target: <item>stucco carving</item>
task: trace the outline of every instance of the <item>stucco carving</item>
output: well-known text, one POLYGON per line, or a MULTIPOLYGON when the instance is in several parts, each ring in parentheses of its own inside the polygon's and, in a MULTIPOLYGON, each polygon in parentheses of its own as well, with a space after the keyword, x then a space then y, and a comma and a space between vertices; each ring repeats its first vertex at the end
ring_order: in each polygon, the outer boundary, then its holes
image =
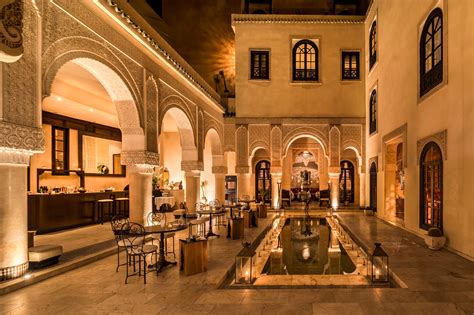
POLYGON ((136 165, 134 166, 147 165, 153 167, 159 166, 159 154, 154 152, 144 151, 122 151, 121 159, 121 163, 124 165, 131 166, 136 165))
POLYGON ((286 150, 291 142, 296 138, 303 136, 309 136, 318 139, 321 143, 326 155, 329 152, 328 147, 329 140, 328 142, 329 126, 327 125, 282 125, 283 143, 283 149, 286 150))
POLYGON ((235 141, 236 139, 236 125, 232 123, 233 124, 224 124, 224 152, 233 151, 237 150, 236 149, 235 141))
POLYGON ((43 132, 41 128, 29 127, 6 122, 4 121, 0 121, 0 148, 9 149, 25 152, 36 153, 43 152, 45 149, 45 143, 44 136, 43 132))
POLYGON ((197 161, 186 161, 186 160, 181 162, 181 170, 186 172, 193 171, 203 171, 204 169, 204 167, 203 162, 197 161))
POLYGON ((342 139, 342 149, 344 150, 350 147, 356 148, 358 155, 362 156, 363 155, 362 146, 362 126, 360 125, 342 125, 341 127, 342 139))
MULTIPOLYGON (((114 72, 109 72, 109 76, 118 76, 122 82, 126 85, 126 89, 120 88, 121 91, 114 91, 115 89, 111 87, 113 83, 117 78, 104 79, 101 83, 110 82, 104 86, 112 99, 121 100, 129 98, 121 93, 130 93, 137 107, 142 126, 144 125, 142 117, 143 115, 143 104, 139 86, 128 69, 117 55, 103 44, 90 38, 74 36, 72 37, 62 38, 52 44, 48 47, 43 55, 42 61, 43 81, 43 96, 47 96, 51 94, 51 89, 54 78, 61 67, 68 62, 73 61, 78 62, 81 60, 93 60, 114 72)), ((105 75, 106 71, 102 71, 94 74, 99 79, 105 75)), ((86 70, 94 70, 95 67, 90 67, 86 70)))
POLYGON ((23 55, 22 19, 23 15, 22 0, 0 0, 0 61, 7 62, 15 62, 23 55))
POLYGON ((281 125, 273 125, 271 131, 271 165, 275 165, 276 162, 278 165, 281 163, 282 151, 282 136, 281 125))
POLYGON ((268 152, 270 152, 270 140, 269 142, 270 134, 270 126, 268 125, 250 125, 248 126, 249 134, 249 152, 253 152, 257 148, 262 148, 266 150, 268 152))
POLYGON ((379 169, 378 156, 375 156, 371 158, 368 161, 368 165, 369 171, 372 165, 372 163, 375 163, 375 165, 378 172, 379 169))
POLYGON ((215 174, 227 174, 227 173, 228 170, 226 166, 212 166, 212 173, 215 174))
POLYGON ((340 164, 340 150, 341 146, 340 142, 341 134, 339 128, 336 126, 332 126, 329 133, 330 144, 329 159, 330 163, 330 167, 338 167, 340 164))
POLYGON ((448 139, 447 130, 444 130, 437 133, 424 138, 417 141, 417 164, 418 166, 421 160, 421 156, 424 146, 430 142, 434 142, 438 145, 441 150, 443 156, 443 160, 447 160, 447 141, 448 139))
POLYGON ((248 166, 249 151, 248 144, 248 129, 246 125, 242 125, 237 128, 236 133, 236 167, 239 166, 248 166))
POLYGON ((202 110, 198 110, 198 116, 197 137, 197 141, 198 147, 197 145, 198 153, 198 161, 202 162, 204 161, 203 156, 205 138, 204 129, 205 128, 204 123, 204 118, 202 110))
POLYGON ((14 106, 3 106, 3 118, 7 121, 26 126, 36 126, 37 122, 35 110, 36 106, 37 84, 36 86, 38 72, 36 66, 38 29, 37 31, 37 12, 32 6, 31 1, 24 1, 23 30, 23 56, 16 62, 3 64, 3 90, 9 93, 3 93, 3 104, 14 104, 14 106))
POLYGON ((219 137, 219 143, 221 147, 220 151, 223 152, 224 134, 223 126, 222 122, 217 121, 213 116, 206 112, 204 114, 204 118, 205 130, 204 135, 208 134, 209 130, 214 129, 217 133, 219 137))
POLYGON ((153 152, 158 152, 157 128, 157 124, 158 96, 158 91, 156 82, 152 75, 150 75, 147 80, 146 87, 146 101, 145 105, 146 111, 146 130, 147 150, 153 152))
POLYGON ((166 92, 170 90, 168 90, 165 85, 159 84, 159 95, 160 99, 159 108, 159 122, 158 126, 160 134, 161 130, 163 118, 167 111, 171 108, 176 107, 183 111, 187 117, 192 127, 194 133, 196 136, 196 113, 195 106, 193 109, 181 96, 172 94, 170 95, 166 92))

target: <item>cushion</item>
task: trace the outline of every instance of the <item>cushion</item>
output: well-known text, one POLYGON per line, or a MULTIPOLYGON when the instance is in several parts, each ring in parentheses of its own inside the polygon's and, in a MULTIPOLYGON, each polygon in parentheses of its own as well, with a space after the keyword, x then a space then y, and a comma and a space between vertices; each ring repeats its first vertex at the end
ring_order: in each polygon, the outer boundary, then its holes
POLYGON ((59 245, 41 245, 39 246, 34 246, 30 248, 29 249, 29 261, 32 262, 40 262, 53 257, 57 257, 62 255, 63 253, 63 247, 59 245))

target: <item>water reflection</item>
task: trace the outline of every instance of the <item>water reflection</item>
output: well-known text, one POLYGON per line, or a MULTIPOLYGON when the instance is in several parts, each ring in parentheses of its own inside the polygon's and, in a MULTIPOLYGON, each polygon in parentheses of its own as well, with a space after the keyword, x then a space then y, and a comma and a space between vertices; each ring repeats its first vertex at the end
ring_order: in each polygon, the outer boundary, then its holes
POLYGON ((266 274, 341 274, 344 272, 349 273, 355 270, 355 267, 351 260, 338 241, 336 233, 331 233, 331 228, 327 223, 325 218, 306 215, 303 217, 296 217, 288 218, 280 234, 282 251, 273 257, 271 257, 267 263, 266 270, 266 274))

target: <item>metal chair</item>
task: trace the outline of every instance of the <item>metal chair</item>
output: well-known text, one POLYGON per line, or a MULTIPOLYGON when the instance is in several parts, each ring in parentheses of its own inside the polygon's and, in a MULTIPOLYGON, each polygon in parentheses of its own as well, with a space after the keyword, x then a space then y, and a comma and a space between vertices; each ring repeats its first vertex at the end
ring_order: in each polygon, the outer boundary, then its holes
MULTIPOLYGON (((165 225, 166 223, 166 215, 165 213, 157 212, 151 212, 147 215, 147 219, 148 225, 165 225)), ((175 233, 169 233, 164 235, 165 239, 164 241, 165 243, 165 253, 163 254, 167 255, 168 253, 172 253, 174 257, 174 259, 176 259, 175 250, 175 233), (168 251, 168 239, 172 239, 172 246, 173 250, 172 251, 168 251)), ((160 238, 160 234, 153 234, 151 235, 152 241, 152 245, 154 240, 156 240, 159 242, 160 238)))
MULTIPOLYGON (((221 213, 223 214, 217 214, 216 217, 216 226, 223 225, 221 226, 226 226, 225 217, 225 213, 221 213)), ((218 199, 215 199, 209 202, 209 206, 213 211, 215 210, 219 210, 221 207, 221 205, 218 199)))
POLYGON ((119 267, 130 263, 128 261, 124 262, 126 263, 120 264, 120 252, 122 249, 125 250, 125 245, 121 238, 122 227, 126 224, 129 224, 129 220, 127 217, 121 216, 115 216, 110 221, 112 229, 117 246, 117 265, 116 272, 118 272, 119 267))
MULTIPOLYGON (((141 276, 142 266, 143 268, 144 282, 146 285, 147 264, 146 260, 147 256, 155 254, 155 263, 157 262, 158 250, 158 246, 154 245, 144 245, 145 237, 145 230, 143 226, 137 223, 127 223, 122 226, 122 230, 120 234, 121 242, 122 240, 124 244, 127 252, 127 257, 132 258, 138 257, 139 268, 138 276, 141 276), (142 258, 143 260, 143 266, 142 263, 142 258)), ((127 284, 128 278, 129 277, 137 274, 135 273, 129 276, 129 265, 127 263, 125 284, 127 284)), ((134 266, 135 269, 135 263, 134 266)))

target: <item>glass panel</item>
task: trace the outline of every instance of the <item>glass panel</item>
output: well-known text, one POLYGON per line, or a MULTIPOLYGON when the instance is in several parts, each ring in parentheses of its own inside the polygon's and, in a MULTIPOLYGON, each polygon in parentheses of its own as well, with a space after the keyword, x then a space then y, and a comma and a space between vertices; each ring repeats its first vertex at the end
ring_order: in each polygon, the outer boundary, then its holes
POLYGON ((441 61, 441 57, 442 47, 438 47, 435 51, 434 58, 434 62, 433 60, 434 65, 436 65, 441 61))
POLYGON ((425 48, 425 56, 431 55, 432 51, 432 42, 430 39, 427 43, 426 41, 425 48))
POLYGON ((62 130, 55 129, 55 139, 58 140, 64 140, 64 131, 62 130))
POLYGON ((425 73, 427 73, 430 69, 431 71, 432 65, 432 60, 431 56, 428 56, 428 58, 426 58, 425 63, 425 73))
POLYGON ((441 30, 440 30, 436 31, 436 32, 434 36, 434 46, 437 47, 441 44, 441 30))

